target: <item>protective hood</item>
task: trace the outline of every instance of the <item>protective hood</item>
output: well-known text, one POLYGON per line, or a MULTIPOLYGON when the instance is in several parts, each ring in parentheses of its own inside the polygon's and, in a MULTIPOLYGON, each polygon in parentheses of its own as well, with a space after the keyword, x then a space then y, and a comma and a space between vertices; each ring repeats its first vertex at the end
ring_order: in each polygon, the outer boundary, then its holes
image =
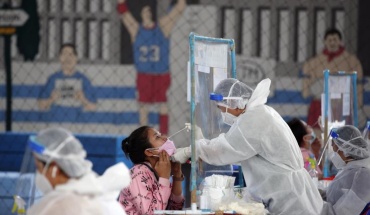
POLYGON ((98 176, 93 172, 88 173, 79 179, 70 179, 66 184, 60 185, 55 188, 56 191, 70 191, 81 194, 86 195, 84 194, 93 195, 99 195, 109 193, 116 193, 117 198, 119 191, 130 184, 131 178, 128 168, 122 163, 119 163, 113 166, 112 166, 105 171, 103 175, 98 176))
POLYGON ((131 179, 131 175, 129 170, 126 166, 126 165, 121 162, 117 164, 113 166, 112 166, 105 171, 103 175, 98 178, 99 181, 104 187, 107 192, 113 192, 118 190, 119 191, 124 188, 130 185, 131 179))
POLYGON ((257 106, 265 104, 267 101, 268 96, 270 92, 269 87, 270 89, 271 80, 268 78, 267 78, 258 83, 258 84, 253 92, 251 97, 247 105, 247 109, 251 109, 257 106))

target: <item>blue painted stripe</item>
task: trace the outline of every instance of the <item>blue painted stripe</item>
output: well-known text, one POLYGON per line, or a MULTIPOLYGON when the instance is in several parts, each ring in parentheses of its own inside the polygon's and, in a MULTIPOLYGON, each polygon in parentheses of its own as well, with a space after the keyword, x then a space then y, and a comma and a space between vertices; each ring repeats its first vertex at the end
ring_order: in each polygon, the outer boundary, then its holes
POLYGON ((14 99, 18 97, 21 98, 38 98, 43 87, 43 85, 13 85, 12 91, 14 99))
POLYGON ((363 104, 366 105, 370 105, 370 91, 367 91, 363 93, 363 104))
MULTIPOLYGON (((79 121, 69 115, 63 115, 59 114, 53 116, 57 117, 52 118, 46 113, 39 112, 33 111, 17 111, 13 113, 13 122, 46 122, 50 123, 54 122, 57 123, 61 122, 78 123, 101 123, 124 124, 139 124, 139 117, 138 113, 134 112, 112 113, 107 113, 103 112, 97 113, 86 113, 80 114, 79 118, 85 120, 79 121)), ((155 113, 149 113, 149 124, 159 124, 159 115, 155 113)), ((296 117, 304 121, 307 121, 307 116, 291 116, 285 115, 281 117, 287 122, 291 120, 296 117)), ((5 121, 5 111, 0 111, 0 121, 5 121)), ((367 121, 370 121, 370 118, 367 118, 367 121)))
POLYGON ((0 121, 5 121, 5 110, 0 110, 0 121))
MULTIPOLYGON (((77 108, 56 108, 48 112, 32 111, 13 111, 12 118, 13 122, 54 122, 77 123, 106 123, 118 125, 123 124, 139 124, 139 112, 120 112, 116 113, 108 112, 82 112, 77 108)), ((148 117, 149 124, 158 124, 159 120, 159 114, 151 112, 148 117)), ((5 121, 5 112, 0 110, 0 121, 5 121)))
MULTIPOLYGON (((275 90, 274 96, 270 98, 268 98, 267 103, 268 104, 309 104, 311 100, 311 98, 304 99, 301 95, 301 92, 299 91, 279 90, 275 90)), ((366 105, 370 105, 370 91, 367 91, 363 93, 363 104, 366 105)))
POLYGON ((303 104, 308 104, 310 103, 310 99, 305 99, 301 96, 301 92, 299 91, 280 90, 275 90, 274 95, 273 97, 269 98, 268 97, 267 103, 270 104, 286 103, 303 104))
POLYGON ((134 87, 95 87, 95 93, 97 98, 108 99, 136 99, 136 88, 134 87))
POLYGON ((0 85, 0 97, 6 97, 6 87, 4 85, 0 85))
MULTIPOLYGON (((135 99, 136 97, 136 89, 133 85, 133 87, 124 87, 112 86, 114 87, 106 86, 101 86, 97 87, 94 87, 96 96, 96 98, 101 99, 135 99)), ((45 85, 14 85, 13 88, 13 97, 16 98, 39 98, 40 93, 45 85)), ((5 87, 4 85, 0 85, 0 97, 6 97, 5 87)))
MULTIPOLYGON (((70 114, 62 112, 53 114, 48 112, 28 111, 13 111, 13 122, 58 122, 83 123, 101 123, 124 124, 139 124, 139 114, 136 112, 108 113, 110 112, 88 113, 70 114)), ((159 115, 155 113, 149 113, 149 124, 158 124, 159 120, 159 115)), ((5 111, 0 111, 0 121, 5 121, 5 111)), ((291 120, 294 116, 281 116, 286 121, 291 120)), ((307 117, 305 116, 296 116, 296 117, 306 121, 307 117)))
MULTIPOLYGON (((112 87, 100 86, 98 87, 94 87, 96 96, 96 98, 101 99, 136 99, 136 87, 118 87, 116 86, 112 87)), ((310 98, 304 99, 301 95, 301 91, 285 90, 275 90, 274 96, 268 99, 268 104, 310 104, 310 98)), ((14 98, 38 98, 43 86, 44 85, 15 85, 13 88, 13 94, 14 98)), ((363 100, 365 105, 370 105, 370 91, 365 91, 363 95, 363 100)), ((0 85, 0 97, 6 98, 5 85, 0 85)))

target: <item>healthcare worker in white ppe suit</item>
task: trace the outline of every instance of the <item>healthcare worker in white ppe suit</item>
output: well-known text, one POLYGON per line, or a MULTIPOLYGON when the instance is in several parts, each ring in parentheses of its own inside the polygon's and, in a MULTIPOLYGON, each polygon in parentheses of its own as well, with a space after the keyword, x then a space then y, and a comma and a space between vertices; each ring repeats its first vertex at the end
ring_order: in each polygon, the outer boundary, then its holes
POLYGON ((34 160, 29 162, 35 162, 37 168, 35 182, 37 188, 45 195, 27 211, 27 215, 69 215, 73 214, 84 215, 89 215, 93 214, 100 215, 119 215, 126 214, 123 208, 116 200, 120 190, 124 187, 128 186, 130 182, 130 174, 128 168, 122 163, 117 164, 107 169, 103 175, 99 176, 92 171, 92 163, 86 159, 86 152, 83 148, 81 143, 67 130, 62 128, 49 128, 39 132, 37 136, 30 136, 28 144, 32 152, 34 160))
MULTIPOLYGON (((298 215, 316 215, 321 213, 323 206, 323 200, 308 173, 304 168, 302 155, 295 138, 289 127, 279 114, 272 108, 266 105, 271 79, 264 79, 258 84, 254 91, 245 84, 235 79, 225 79, 218 84, 210 99, 219 100, 215 102, 221 111, 224 122, 231 125, 230 131, 221 134, 216 138, 210 140, 206 139, 200 139, 195 142, 197 155, 206 162, 215 165, 223 165, 237 163, 241 164, 248 191, 254 196, 261 199, 271 214, 298 215)), ((190 147, 186 147, 177 150, 173 158, 178 161, 183 162, 190 157, 190 147)))
POLYGON ((339 171, 334 179, 329 186, 326 192, 326 199, 333 207, 335 214, 339 215, 360 214, 368 214, 364 211, 370 211, 370 207, 368 204, 370 203, 370 162, 368 144, 362 136, 360 131, 355 127, 350 125, 347 125, 339 128, 331 132, 333 150, 334 152, 331 156, 331 160, 335 166, 339 171), (365 208, 367 204, 369 207, 365 208))

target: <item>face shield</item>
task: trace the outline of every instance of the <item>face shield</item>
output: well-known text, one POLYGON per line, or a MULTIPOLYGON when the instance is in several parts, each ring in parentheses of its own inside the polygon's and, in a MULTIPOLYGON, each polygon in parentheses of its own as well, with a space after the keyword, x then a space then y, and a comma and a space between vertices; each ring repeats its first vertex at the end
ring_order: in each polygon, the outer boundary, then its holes
POLYGON ((227 108, 234 109, 238 108, 238 103, 242 103, 243 98, 239 97, 224 97, 220 94, 212 93, 210 95, 210 100, 211 100, 215 101, 217 105, 227 108), (236 100, 232 102, 227 100, 236 100), (232 105, 227 105, 230 104, 232 105))
POLYGON ((333 138, 339 138, 338 134, 336 132, 337 128, 332 128, 327 138, 327 140, 325 144, 324 145, 323 152, 322 152, 318 162, 317 165, 320 165, 325 154, 327 155, 329 159, 333 156, 334 152, 332 145, 333 144, 328 144, 331 143, 333 140, 333 138))
POLYGON ((248 102, 253 92, 253 90, 245 84, 237 80, 238 79, 229 78, 220 82, 216 87, 214 92, 210 94, 210 100, 215 101, 218 106, 225 107, 227 111, 221 113, 221 118, 224 123, 230 126, 237 120, 237 116, 233 115, 234 114, 229 113, 228 109, 245 109, 248 102))
POLYGON ((351 126, 345 126, 340 128, 339 128, 335 131, 331 131, 331 138, 332 136, 334 142, 339 149, 343 152, 344 156, 349 157, 351 157, 356 160, 363 159, 369 157, 369 151, 367 142, 364 139, 359 131, 355 127, 351 126))
MULTIPOLYGON (((237 120, 237 116, 234 115, 228 112, 228 109, 235 109, 238 107, 232 108, 230 107, 224 103, 222 101, 230 99, 237 100, 242 100, 242 98, 238 97, 223 97, 222 95, 213 93, 210 96, 210 100, 214 100, 218 106, 221 106, 226 108, 225 112, 221 111, 221 118, 224 123, 230 126, 237 120)), ((235 102, 232 104, 236 104, 235 102)), ((231 103, 230 101, 229 103, 231 103)))
POLYGON ((36 202, 43 196, 42 192, 36 188, 36 182, 35 184, 36 177, 36 173, 37 169, 35 163, 35 159, 34 152, 39 152, 43 151, 43 148, 38 146, 38 144, 34 142, 36 137, 31 135, 28 140, 24 155, 20 172, 17 180, 13 206, 12 213, 21 214, 25 214, 27 210, 36 202))
POLYGON ((253 90, 245 84, 241 82, 236 79, 229 78, 224 80, 218 84, 215 90, 215 92, 210 94, 210 99, 216 102, 218 104, 217 105, 232 109, 244 109, 246 106, 253 92, 253 90))
MULTIPOLYGON (((91 171, 92 163, 85 159, 86 153, 81 144, 69 131, 61 128, 49 128, 44 130, 43 130, 36 136, 30 136, 27 145, 22 163, 20 174, 16 187, 16 194, 14 207, 17 212, 22 211, 22 204, 24 201, 24 209, 28 209, 41 195, 41 192, 36 187, 45 191, 43 192, 53 190, 45 174, 52 161, 56 164, 53 168, 58 168, 64 172, 69 178, 78 178, 91 171), (37 171, 36 161, 39 166, 39 171, 37 171), (49 186, 39 186, 47 184, 48 182, 49 186)), ((55 171, 52 171, 51 177, 55 177, 55 171)))

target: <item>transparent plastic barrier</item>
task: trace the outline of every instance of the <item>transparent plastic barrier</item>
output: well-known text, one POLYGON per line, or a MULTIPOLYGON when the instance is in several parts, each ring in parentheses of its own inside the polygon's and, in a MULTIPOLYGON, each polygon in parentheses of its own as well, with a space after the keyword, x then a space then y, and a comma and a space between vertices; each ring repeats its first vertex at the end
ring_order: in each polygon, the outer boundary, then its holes
MULTIPOLYGON (((188 84, 190 97, 191 113, 191 127, 201 129, 191 129, 191 143, 192 149, 195 148, 195 141, 201 137, 208 139, 216 138, 219 134, 227 131, 228 127, 222 122, 220 110, 218 110, 214 102, 209 99, 209 95, 213 92, 217 84, 225 78, 236 77, 235 62, 235 50, 234 41, 232 40, 204 37, 192 33, 189 35, 190 61, 189 77, 188 84)), ((231 165, 221 166, 215 166, 205 163, 201 159, 197 160, 196 151, 192 150, 192 166, 190 188, 192 197, 190 202, 197 203, 196 192, 209 171, 217 170, 220 171, 224 170, 228 173, 233 170, 231 165)))

